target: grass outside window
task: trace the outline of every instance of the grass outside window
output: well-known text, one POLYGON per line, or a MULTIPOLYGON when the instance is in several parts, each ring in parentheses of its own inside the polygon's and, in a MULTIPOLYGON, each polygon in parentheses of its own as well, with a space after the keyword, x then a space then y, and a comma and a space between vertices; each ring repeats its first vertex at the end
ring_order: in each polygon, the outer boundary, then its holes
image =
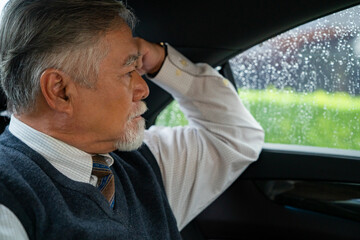
MULTIPOLYGON (((328 93, 324 91, 318 91, 311 93, 300 93, 294 92, 290 89, 286 90, 280 90, 273 88, 269 88, 264 90, 257 90, 239 89, 239 95, 245 105, 265 130, 265 142, 270 143, 293 144, 300 145, 347 149, 360 150, 360 97, 354 97, 346 93, 328 93)), ((184 126, 189 123, 179 108, 178 104, 174 100, 157 118, 156 125, 167 126, 184 126)))

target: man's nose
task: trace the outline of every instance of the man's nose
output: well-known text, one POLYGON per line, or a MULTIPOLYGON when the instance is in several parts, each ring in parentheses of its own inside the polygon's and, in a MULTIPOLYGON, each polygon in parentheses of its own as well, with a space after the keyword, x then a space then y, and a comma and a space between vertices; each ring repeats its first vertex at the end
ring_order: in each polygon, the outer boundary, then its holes
POLYGON ((135 71, 134 70, 133 76, 134 80, 133 97, 133 101, 139 101, 145 99, 149 94, 149 89, 147 84, 143 78, 135 71))

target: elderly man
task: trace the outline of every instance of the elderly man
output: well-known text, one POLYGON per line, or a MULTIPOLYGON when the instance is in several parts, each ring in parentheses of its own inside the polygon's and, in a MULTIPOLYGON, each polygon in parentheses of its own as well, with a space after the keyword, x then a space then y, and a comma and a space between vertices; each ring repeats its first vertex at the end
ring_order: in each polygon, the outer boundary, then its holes
POLYGON ((154 44, 132 36, 133 14, 116 0, 10 0, 3 13, 0 31, 1 83, 8 100, 8 110, 12 113, 10 125, 0 137, 0 239, 180 239, 179 231, 228 187, 252 161, 257 160, 263 141, 263 131, 238 99, 235 89, 215 71, 205 64, 193 64, 169 45, 154 44), (148 96, 149 90, 145 81, 140 77, 146 73, 153 81, 166 90, 180 103, 190 123, 188 127, 168 128, 152 127, 144 132, 144 119, 140 116, 147 110, 143 100, 148 96))

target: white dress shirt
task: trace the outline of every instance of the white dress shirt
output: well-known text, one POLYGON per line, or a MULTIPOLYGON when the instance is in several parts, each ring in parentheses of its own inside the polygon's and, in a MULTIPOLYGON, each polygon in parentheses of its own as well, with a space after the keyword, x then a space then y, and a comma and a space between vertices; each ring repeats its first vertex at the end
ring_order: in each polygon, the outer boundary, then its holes
MULTIPOLYGON (((249 164, 257 159, 263 144, 264 134, 262 129, 241 102, 234 87, 216 71, 206 64, 194 64, 168 45, 168 55, 164 62, 162 68, 153 81, 170 93, 179 103, 189 122, 189 126, 172 128, 154 126, 145 131, 145 137, 144 141, 154 155, 160 168, 167 196, 180 230, 213 201, 244 171, 249 164)), ((91 175, 92 165, 91 155, 37 131, 12 117, 9 128, 10 132, 39 153, 63 174, 73 180, 93 184, 97 181, 91 175)), ((27 239, 26 232, 17 217, 5 206, 0 205, 0 240, 4 236, 14 236, 5 239, 27 239)), ((108 154, 110 165, 113 160, 108 154)))

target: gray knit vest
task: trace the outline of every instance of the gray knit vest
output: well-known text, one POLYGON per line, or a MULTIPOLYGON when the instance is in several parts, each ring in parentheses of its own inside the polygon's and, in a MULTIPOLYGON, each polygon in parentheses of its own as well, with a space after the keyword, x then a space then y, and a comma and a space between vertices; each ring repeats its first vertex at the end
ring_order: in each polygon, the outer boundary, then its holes
POLYGON ((169 205, 164 189, 159 168, 154 157, 145 145, 139 151, 127 152, 115 152, 110 155, 115 159, 112 168, 115 178, 116 193, 114 210, 110 208, 107 202, 98 189, 89 184, 73 181, 62 174, 41 156, 15 137, 7 129, 0 137, 0 203, 6 206, 18 217, 25 229, 30 239, 152 239, 181 239, 174 217, 169 205))

